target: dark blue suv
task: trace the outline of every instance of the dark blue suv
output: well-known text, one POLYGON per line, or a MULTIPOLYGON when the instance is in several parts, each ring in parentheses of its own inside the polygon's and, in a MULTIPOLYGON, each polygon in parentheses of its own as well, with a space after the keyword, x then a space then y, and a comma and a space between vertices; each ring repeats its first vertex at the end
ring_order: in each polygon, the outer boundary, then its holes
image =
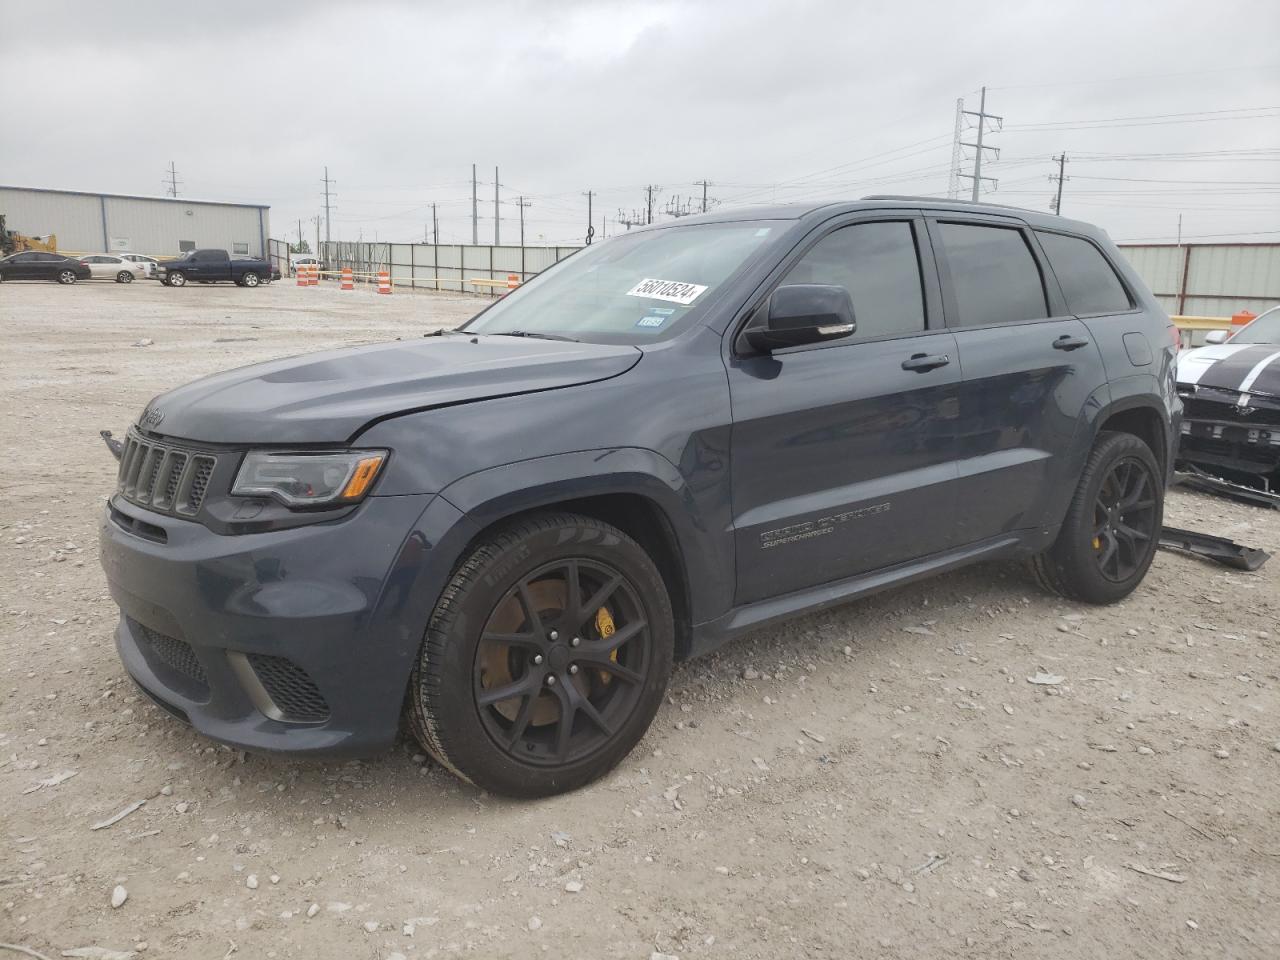
POLYGON ((402 715, 431 756, 466 779, 498 793, 533 797, 575 788, 610 770, 641 738, 660 704, 673 661, 708 651, 738 633, 980 560, 1024 556, 1045 586, 1069 598, 1101 604, 1127 596, 1146 574, 1156 543, 1180 415, 1172 324, 1100 229, 1024 210, 913 198, 869 198, 860 202, 733 211, 629 232, 579 252, 485 309, 458 331, 277 361, 212 376, 155 398, 129 432, 101 530, 103 566, 122 614, 116 638, 126 670, 153 699, 212 738, 247 749, 364 755, 393 743, 402 715))

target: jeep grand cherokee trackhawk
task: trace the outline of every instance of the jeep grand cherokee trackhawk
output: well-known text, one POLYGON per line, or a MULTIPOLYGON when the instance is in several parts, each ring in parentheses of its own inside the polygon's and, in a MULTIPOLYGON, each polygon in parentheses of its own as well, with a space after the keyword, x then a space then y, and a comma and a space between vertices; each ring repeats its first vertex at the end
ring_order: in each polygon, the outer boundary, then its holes
POLYGON ((1050 590, 1091 603, 1115 602, 1137 587, 1153 558, 1179 419, 1171 322, 1101 230, 1082 223, 1008 208, 908 198, 869 198, 859 202, 735 211, 641 229, 586 248, 491 305, 457 331, 274 361, 208 377, 155 398, 129 431, 101 529, 103 565, 121 615, 116 641, 126 670, 157 703, 214 739, 249 750, 364 755, 393 743, 402 714, 426 751, 457 774, 495 793, 535 797, 576 788, 609 770, 639 741, 658 709, 674 660, 702 654, 738 633, 976 561, 1022 555, 1050 590))

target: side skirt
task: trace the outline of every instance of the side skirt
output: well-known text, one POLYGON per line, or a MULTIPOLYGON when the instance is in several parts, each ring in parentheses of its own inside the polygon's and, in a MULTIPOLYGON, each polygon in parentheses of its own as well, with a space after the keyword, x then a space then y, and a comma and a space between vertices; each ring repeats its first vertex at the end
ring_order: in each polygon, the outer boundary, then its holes
POLYGON ((1048 548, 1058 533, 1057 526, 1016 531, 893 566, 734 608, 716 619, 693 625, 690 656, 699 656, 714 650, 739 634, 801 615, 820 611, 892 588, 982 561, 1006 557, 1027 556, 1048 548))

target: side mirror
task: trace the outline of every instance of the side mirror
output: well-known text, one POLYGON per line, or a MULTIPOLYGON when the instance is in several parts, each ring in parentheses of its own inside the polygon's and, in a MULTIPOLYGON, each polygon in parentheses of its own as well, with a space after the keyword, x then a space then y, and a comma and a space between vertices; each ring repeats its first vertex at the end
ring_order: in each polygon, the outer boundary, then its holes
POLYGON ((770 297, 766 325, 745 331, 746 342, 754 349, 763 352, 846 337, 854 333, 856 326, 852 302, 847 289, 837 285, 795 284, 778 287, 770 297))
POLYGON ((1207 333, 1205 337, 1205 344, 1210 345, 1223 344, 1229 339, 1230 333, 1225 330, 1212 330, 1207 333))

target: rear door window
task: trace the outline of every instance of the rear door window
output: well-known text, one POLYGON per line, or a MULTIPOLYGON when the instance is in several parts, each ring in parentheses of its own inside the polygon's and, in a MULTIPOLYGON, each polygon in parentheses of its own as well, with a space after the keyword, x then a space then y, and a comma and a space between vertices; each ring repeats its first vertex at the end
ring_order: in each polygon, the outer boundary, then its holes
POLYGON ((1100 251, 1088 240, 1062 234, 1037 231, 1037 237, 1062 290, 1069 310, 1074 314, 1101 314, 1127 311, 1134 307, 1131 298, 1113 268, 1100 251))
POLYGON ((954 299, 953 315, 948 317, 948 325, 962 327, 1023 322, 1045 318, 1049 315, 1043 282, 1038 266, 1020 228, 967 223, 941 222, 938 227, 954 299))
POLYGON ((850 293, 857 325, 855 339, 912 335, 925 329, 925 315, 920 266, 912 224, 906 220, 852 224, 835 230, 818 241, 788 272, 783 284, 824 284, 844 287, 850 293))

